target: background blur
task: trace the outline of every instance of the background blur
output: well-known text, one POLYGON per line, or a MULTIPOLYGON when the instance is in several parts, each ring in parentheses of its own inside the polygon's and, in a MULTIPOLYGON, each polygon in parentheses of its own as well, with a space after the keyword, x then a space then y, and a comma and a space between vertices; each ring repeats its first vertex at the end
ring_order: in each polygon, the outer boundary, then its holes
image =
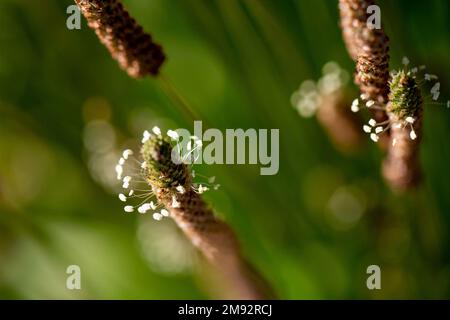
MULTIPOLYGON (((165 49, 169 59, 162 70, 209 125, 218 128, 280 128, 280 172, 274 176, 259 176, 259 166, 202 166, 196 170, 216 178, 223 188, 205 195, 220 216, 233 225, 249 258, 272 284, 281 299, 359 298, 450 298, 450 180, 450 111, 443 105, 426 105, 422 155, 426 183, 415 195, 395 196, 385 185, 380 175, 381 154, 375 145, 368 142, 359 153, 344 156, 334 148, 315 118, 302 119, 290 103, 291 95, 305 79, 320 77, 322 65, 333 59, 351 73, 354 67, 345 50, 338 26, 337 0, 125 0, 125 6, 165 49), (366 267, 372 264, 380 265, 382 272, 382 290, 369 291, 366 287, 366 267)), ((205 277, 193 250, 170 221, 154 222, 150 215, 124 214, 116 193, 114 166, 122 149, 138 144, 143 130, 158 125, 165 129, 182 127, 191 129, 193 124, 185 121, 161 89, 159 80, 135 81, 122 72, 82 18, 82 30, 67 30, 66 25, 68 0, 0 0, 0 298, 63 299, 152 299, 215 298, 215 289, 205 277), (72 264, 80 265, 82 274, 82 290, 66 290, 66 267, 72 264)), ((414 1, 409 0, 379 1, 386 30, 391 39, 392 68, 400 68, 402 56, 408 56, 413 65, 425 64, 431 72, 440 75, 442 102, 450 99, 450 3, 446 0, 414 1)))

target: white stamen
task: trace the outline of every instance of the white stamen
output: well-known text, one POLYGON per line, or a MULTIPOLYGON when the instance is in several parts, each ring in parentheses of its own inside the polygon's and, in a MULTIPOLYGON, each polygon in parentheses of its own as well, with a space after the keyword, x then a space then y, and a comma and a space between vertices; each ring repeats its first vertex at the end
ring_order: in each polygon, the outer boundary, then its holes
POLYGON ((175 196, 172 196, 172 205, 171 203, 172 208, 179 208, 180 206, 180 202, 177 201, 175 196))
POLYGON ((150 209, 147 204, 145 204, 141 205, 138 209, 138 212, 142 214, 144 214, 150 209))
POLYGON ((409 65, 410 61, 408 58, 409 57, 404 56, 406 57, 403 57, 402 62, 402 64, 406 66, 409 65))
POLYGON ((406 122, 411 123, 409 124, 413 124, 415 121, 415 119, 414 118, 409 116, 409 117, 406 118, 406 122))
POLYGON ((198 188, 198 193, 201 194, 209 190, 209 188, 200 184, 200 186, 198 188))
POLYGON ((411 130, 410 135, 411 140, 416 140, 417 139, 417 135, 415 131, 413 130, 411 130))
POLYGON ((146 129, 143 134, 142 143, 144 143, 150 139, 151 135, 146 129))
POLYGON ((134 194, 134 190, 132 188, 129 192, 128 196, 130 197, 134 194))
POLYGON ((133 151, 129 149, 126 149, 123 153, 123 157, 126 161, 130 155, 133 155, 133 151))
POLYGON ((397 143, 397 139, 395 137, 392 142, 392 146, 394 146, 395 147, 397 143))
POLYGON ((126 202, 127 201, 127 197, 123 194, 121 192, 118 196, 119 198, 122 202, 126 202))
POLYGON ((372 100, 368 100, 370 101, 367 101, 366 105, 368 108, 372 107, 375 103, 376 102, 372 100))
POLYGON ((440 83, 438 82, 432 87, 431 91, 430 91, 433 96, 432 97, 433 100, 435 101, 439 98, 440 92, 439 93, 440 87, 440 83))
POLYGON ((364 132, 369 133, 371 133, 372 127, 368 126, 369 125, 364 125, 363 128, 364 132))
POLYGON ((149 205, 149 207, 153 210, 155 210, 157 207, 152 200, 148 205, 149 205))
POLYGON ((124 209, 125 212, 130 213, 134 211, 134 210, 133 206, 127 205, 129 206, 125 206, 124 209))
POLYGON ((379 133, 383 132, 384 128, 383 130, 383 127, 379 126, 381 127, 377 127, 375 130, 375 133, 377 134, 381 134, 379 133))
POLYGON ((368 122, 370 126, 375 127, 377 123, 376 120, 372 119, 370 119, 369 122, 368 122))
POLYGON ((169 217, 169 213, 166 209, 162 209, 161 211, 161 215, 165 217, 169 217))
POLYGON ((176 187, 176 189, 180 194, 184 194, 185 192, 185 188, 182 186, 180 185, 176 187))
POLYGON ((122 156, 119 160, 118 164, 120 165, 124 165, 125 161, 125 160, 122 156))
POLYGON ((131 181, 132 177, 131 179, 131 176, 125 176, 123 179, 124 182, 128 182, 131 181))
POLYGON ((371 140, 375 142, 378 142, 379 138, 377 134, 373 133, 370 135, 371 140))
POLYGON ((365 100, 369 98, 370 97, 366 94, 361 94, 360 97, 362 100, 365 100))
POLYGON ((170 138, 174 140, 178 140, 179 138, 179 136, 177 132, 173 130, 169 130, 168 129, 167 134, 170 138))
POLYGON ((152 128, 153 133, 159 136, 161 135, 161 131, 159 127, 155 126, 152 128))
POLYGON ((117 180, 121 180, 123 172, 123 167, 120 165, 116 165, 115 170, 117 174, 117 180))
POLYGON ((154 213, 153 215, 153 219, 157 221, 161 221, 163 217, 160 213, 154 213))

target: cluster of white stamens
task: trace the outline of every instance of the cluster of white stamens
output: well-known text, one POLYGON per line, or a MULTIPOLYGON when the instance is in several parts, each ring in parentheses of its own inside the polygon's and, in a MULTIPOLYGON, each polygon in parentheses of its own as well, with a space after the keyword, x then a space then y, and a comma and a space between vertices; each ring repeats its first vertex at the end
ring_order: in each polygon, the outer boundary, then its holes
MULTIPOLYGON (((375 142, 379 142, 379 136, 391 128, 402 128, 400 129, 409 128, 411 133, 409 135, 411 140, 416 140, 418 136, 412 125, 417 121, 414 117, 409 116, 405 120, 393 122, 390 119, 380 123, 378 123, 373 119, 369 120, 368 124, 363 126, 363 131, 370 135, 371 140, 375 142)), ((361 94, 360 98, 355 99, 352 103, 351 108, 351 112, 359 112, 362 105, 370 109, 379 110, 386 110, 386 105, 381 105, 373 100, 368 100, 369 98, 366 94, 361 94)), ((440 82, 438 82, 438 76, 426 73, 423 76, 425 81, 431 82, 436 81, 430 90, 432 100, 437 101, 440 95, 440 82)), ((426 69, 426 66, 422 65, 418 67, 414 67, 407 72, 410 74, 416 74, 426 69)), ((403 56, 402 63, 406 68, 410 63, 409 59, 403 56)), ((397 142, 395 138, 391 143, 395 146, 397 142)), ((450 99, 447 103, 447 108, 450 108, 450 99)), ((393 70, 392 76, 396 75, 397 71, 393 70)))
MULTIPOLYGON (((393 123, 389 120, 379 123, 377 123, 375 119, 370 119, 367 124, 363 126, 363 131, 368 134, 369 134, 372 141, 377 142, 379 141, 379 136, 391 128, 390 127, 403 129, 409 127, 410 129, 410 133, 409 135, 411 140, 417 140, 417 134, 413 127, 414 122, 415 124, 416 119, 412 117, 407 117, 404 121, 400 121, 393 123)), ((396 139, 393 139, 392 145, 395 146, 397 142, 396 139)))
MULTIPOLYGON (((154 196, 152 189, 145 180, 148 164, 144 161, 139 161, 133 157, 133 151, 127 148, 123 152, 115 168, 117 179, 122 181, 122 189, 125 190, 118 194, 119 200, 126 203, 138 198, 142 201, 137 205, 128 204, 124 206, 124 212, 131 213, 136 211, 141 214, 145 214, 151 211, 153 219, 159 221, 166 217, 170 216, 169 211, 161 206, 157 201, 150 201, 154 196)), ((221 186, 215 183, 215 177, 206 178, 209 180, 202 184, 192 183, 191 189, 200 194, 210 190, 210 187, 216 190, 221 186)), ((197 136, 191 136, 192 142, 190 140, 186 148, 188 152, 184 155, 180 155, 181 159, 185 160, 191 154, 203 146, 202 142, 197 136)), ((161 128, 154 126, 151 131, 144 131, 142 139, 144 145, 153 135, 162 136, 161 128)), ((167 130, 167 136, 178 143, 180 136, 175 130, 167 130)), ((181 204, 176 195, 173 195, 170 208, 180 208, 181 204)), ((176 194, 184 194, 186 191, 185 186, 179 185, 175 187, 176 194)), ((195 178, 195 170, 191 170, 192 177, 195 178)), ((176 146, 180 154, 182 152, 179 145, 176 146)))

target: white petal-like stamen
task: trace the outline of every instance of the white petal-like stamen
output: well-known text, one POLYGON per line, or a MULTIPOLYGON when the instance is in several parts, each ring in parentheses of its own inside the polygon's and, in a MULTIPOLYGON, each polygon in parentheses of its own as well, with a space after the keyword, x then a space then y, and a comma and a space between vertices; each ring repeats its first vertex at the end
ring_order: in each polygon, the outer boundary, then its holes
POLYGON ((414 118, 409 116, 409 117, 406 118, 406 122, 411 123, 409 124, 413 124, 415 121, 415 119, 414 118))
POLYGON ((144 143, 150 139, 151 135, 146 129, 143 134, 142 143, 144 143))
POLYGON ((363 101, 364 100, 368 99, 369 96, 366 94, 361 94, 360 97, 363 101))
POLYGON ((380 126, 376 128, 375 131, 376 134, 379 134, 384 131, 383 127, 380 126))
POLYGON ((403 57, 402 62, 402 64, 406 66, 409 65, 410 61, 408 58, 409 57, 404 56, 406 57, 403 57))
POLYGON ((176 187, 176 189, 180 194, 184 194, 185 192, 185 188, 181 185, 180 185, 176 187))
POLYGON ((125 161, 125 160, 122 156, 119 160, 118 164, 120 165, 124 165, 125 161))
POLYGON ((368 122, 370 126, 375 127, 377 123, 376 120, 372 119, 370 119, 369 122, 368 122))
POLYGON ((410 135, 411 140, 416 140, 417 139, 417 135, 415 131, 413 130, 411 130, 410 135))
POLYGON ((127 201, 127 197, 123 194, 121 192, 118 196, 119 198, 122 202, 126 202, 127 201))
POLYGON ((125 206, 124 209, 125 212, 130 213, 134 211, 134 210, 133 206, 127 205, 129 206, 125 206))
POLYGON ((157 221, 158 221, 162 220, 163 216, 159 213, 154 213, 153 215, 153 219, 157 221))
POLYGON ((127 150, 124 150, 123 155, 123 157, 126 161, 130 155, 133 155, 133 151, 129 149, 125 149, 127 150))
POLYGON ((168 129, 167 134, 170 138, 174 140, 178 140, 179 138, 179 136, 177 132, 173 130, 169 130, 168 129))
POLYGON ((116 165, 115 170, 117 174, 117 180, 121 180, 122 178, 123 171, 123 167, 120 165, 116 165))
POLYGON ((368 108, 372 107, 375 103, 376 102, 372 100, 368 100, 370 101, 367 101, 366 105, 368 108))
POLYGON ((138 207, 138 212, 142 214, 145 214, 148 210, 147 206, 144 204, 145 205, 140 205, 142 206, 138 207))
POLYGON ((369 133, 371 133, 372 127, 368 126, 369 125, 364 125, 363 128, 364 132, 369 133))
POLYGON ((152 200, 148 205, 149 205, 149 207, 153 210, 155 210, 157 207, 152 200))
POLYGON ((132 188, 129 192, 128 196, 130 197, 134 194, 134 190, 132 188))
POLYGON ((130 177, 132 176, 126 176, 123 178, 123 182, 130 182, 132 178, 130 177))
POLYGON ((209 188, 200 184, 200 186, 198 188, 198 193, 201 194, 209 190, 209 188))
POLYGON ((394 146, 395 147, 397 143, 397 139, 395 137, 392 142, 392 146, 394 146))
POLYGON ((432 96, 432 99, 435 101, 439 98, 440 92, 439 93, 440 88, 440 84, 438 81, 432 88, 430 92, 431 92, 432 96))
POLYGON ((123 190, 124 189, 128 189, 129 185, 129 184, 128 180, 126 183, 125 181, 122 185, 123 190))
POLYGON ((174 208, 179 208, 180 206, 180 202, 178 202, 175 196, 172 196, 172 202, 171 207, 174 208))
POLYGON ((170 215, 168 210, 164 209, 161 210, 161 215, 165 217, 169 217, 169 215, 170 215))
POLYGON ((373 133, 370 135, 371 140, 375 141, 373 142, 378 142, 379 140, 379 138, 377 134, 373 133))
POLYGON ((153 133, 159 136, 161 135, 161 131, 159 127, 155 126, 152 128, 153 133))

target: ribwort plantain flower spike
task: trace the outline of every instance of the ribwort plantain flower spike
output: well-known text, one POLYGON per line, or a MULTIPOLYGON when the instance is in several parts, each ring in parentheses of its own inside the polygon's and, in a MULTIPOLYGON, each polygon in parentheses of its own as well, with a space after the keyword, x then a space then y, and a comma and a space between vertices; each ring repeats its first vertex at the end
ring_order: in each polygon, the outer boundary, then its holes
POLYGON ((384 32, 383 28, 370 28, 367 24, 370 16, 367 11, 368 7, 374 5, 376 1, 370 0, 339 0, 339 6, 341 18, 341 25, 344 41, 347 47, 349 54, 356 63, 355 83, 359 86, 363 98, 375 119, 379 122, 387 121, 388 117, 382 107, 388 102, 389 88, 389 39, 384 32))
POLYGON ((158 75, 161 66, 165 60, 165 56, 161 46, 153 42, 152 38, 149 34, 144 32, 143 28, 130 16, 128 12, 118 0, 74 0, 87 20, 90 28, 94 29, 99 39, 107 48, 112 56, 129 75, 134 78, 139 78, 151 75, 158 75))
POLYGON ((216 218, 213 211, 202 198, 201 194, 212 189, 216 190, 221 186, 215 183, 215 177, 207 177, 206 181, 200 182, 193 181, 202 175, 194 173, 186 158, 202 146, 202 141, 192 135, 190 142, 191 147, 187 154, 183 155, 179 146, 179 137, 176 131, 170 130, 165 134, 156 126, 151 131, 144 131, 140 153, 142 160, 131 159, 132 152, 125 150, 117 165, 122 168, 119 172, 126 175, 129 170, 126 166, 130 162, 136 166, 130 170, 139 172, 137 177, 129 176, 121 177, 124 189, 134 191, 127 197, 124 192, 119 194, 119 199, 124 202, 137 198, 141 200, 137 206, 128 205, 123 208, 126 213, 132 213, 136 207, 139 213, 144 214, 151 210, 154 220, 160 221, 165 218, 172 218, 190 241, 222 275, 234 298, 243 299, 265 299, 271 296, 265 281, 252 269, 242 255, 238 241, 232 229, 224 222, 216 218))
POLYGON ((422 133, 423 111, 423 98, 416 78, 413 73, 402 70, 394 75, 390 83, 391 92, 389 97, 390 101, 387 107, 391 130, 391 145, 389 146, 388 153, 383 165, 383 173, 385 178, 393 189, 403 191, 416 187, 420 181, 421 175, 421 170, 419 162, 419 149, 422 133))

